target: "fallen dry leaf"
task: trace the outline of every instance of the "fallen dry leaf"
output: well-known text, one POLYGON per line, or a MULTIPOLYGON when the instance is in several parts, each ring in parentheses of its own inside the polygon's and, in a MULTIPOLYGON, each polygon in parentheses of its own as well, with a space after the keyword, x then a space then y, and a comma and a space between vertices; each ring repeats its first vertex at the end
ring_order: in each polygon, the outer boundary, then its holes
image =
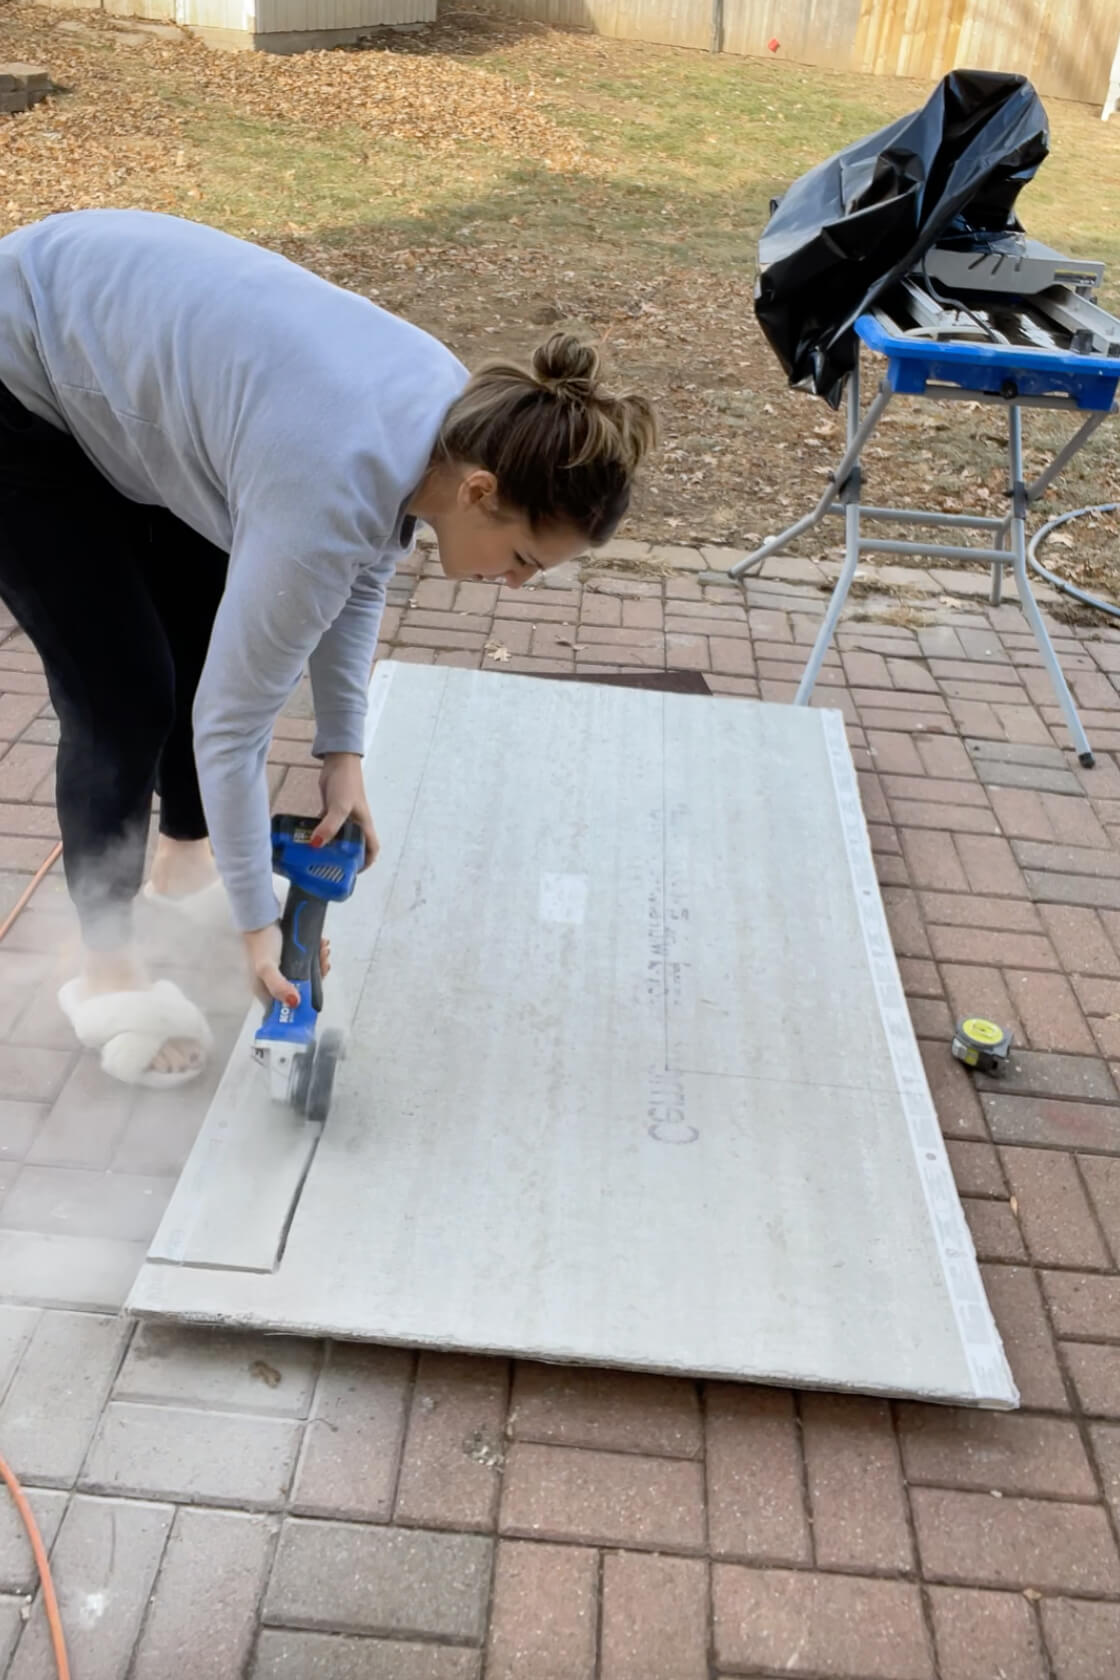
POLYGON ((484 652, 486 657, 497 662, 507 662, 511 657, 509 649, 504 645, 494 641, 485 644, 484 652))

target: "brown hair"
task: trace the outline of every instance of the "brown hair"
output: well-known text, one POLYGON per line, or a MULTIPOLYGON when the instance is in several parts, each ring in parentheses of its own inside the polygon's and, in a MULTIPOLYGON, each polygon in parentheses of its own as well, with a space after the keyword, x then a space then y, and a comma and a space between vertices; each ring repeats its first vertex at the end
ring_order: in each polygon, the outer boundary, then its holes
POLYGON ((485 468, 496 477, 500 501, 525 515, 534 530, 553 523, 571 525, 594 545, 610 539, 628 509, 634 473, 657 437, 652 405, 640 395, 614 395, 601 386, 599 351, 575 336, 557 332, 535 351, 530 368, 499 362, 486 365, 473 377, 446 415, 436 443, 436 455, 485 468))

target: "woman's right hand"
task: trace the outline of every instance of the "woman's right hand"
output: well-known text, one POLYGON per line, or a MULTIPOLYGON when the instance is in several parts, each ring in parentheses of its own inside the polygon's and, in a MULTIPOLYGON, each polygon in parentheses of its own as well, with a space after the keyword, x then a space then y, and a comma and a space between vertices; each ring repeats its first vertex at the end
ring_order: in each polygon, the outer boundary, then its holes
POLYGON ((263 928, 242 934, 255 993, 261 1003, 267 1005, 274 1000, 294 1008, 299 1004, 299 994, 292 982, 284 977, 279 966, 282 948, 281 932, 278 924, 272 924, 263 928))
MULTIPOLYGON (((282 940, 279 924, 242 934, 255 993, 261 1003, 267 1006, 274 1000, 293 1008, 299 1004, 299 994, 292 982, 284 977, 279 966, 282 949, 282 940)), ((330 943, 324 938, 320 948, 320 973, 324 978, 330 973, 330 943)))

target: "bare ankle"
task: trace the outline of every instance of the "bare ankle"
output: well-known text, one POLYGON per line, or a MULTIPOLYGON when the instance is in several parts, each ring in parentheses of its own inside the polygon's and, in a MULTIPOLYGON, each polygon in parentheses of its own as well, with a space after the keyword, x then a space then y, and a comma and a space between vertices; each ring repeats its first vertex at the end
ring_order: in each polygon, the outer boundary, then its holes
POLYGON ((86 949, 83 954, 82 980, 88 995, 102 995, 114 992, 146 989, 151 983, 146 966, 135 947, 126 946, 112 951, 86 949))
POLYGON ((151 867, 151 883, 157 893, 173 897, 187 896, 207 888, 218 876, 209 840, 175 840, 161 834, 158 839, 151 867))

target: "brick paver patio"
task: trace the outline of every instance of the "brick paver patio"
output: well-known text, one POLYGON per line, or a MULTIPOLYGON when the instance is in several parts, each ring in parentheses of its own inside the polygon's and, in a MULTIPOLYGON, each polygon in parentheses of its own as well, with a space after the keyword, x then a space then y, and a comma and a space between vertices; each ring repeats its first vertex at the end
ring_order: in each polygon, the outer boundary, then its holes
MULTIPOLYGON (((122 1091, 76 1054, 52 1000, 73 936, 61 882, 51 874, 0 946, 0 1449, 24 1481, 51 1549, 78 1680, 695 1680, 773 1674, 881 1680, 1116 1680, 1120 1653, 1120 759, 1120 631, 1054 629, 1101 762, 1086 773, 1068 751, 1035 647, 1014 604, 988 610, 979 574, 878 571, 916 591, 891 622, 847 622, 817 695, 847 716, 893 934, 951 1157, 1024 1406, 1013 1416, 305 1342, 135 1328, 116 1312, 203 1115, 207 1088, 157 1095, 122 1091), (1005 1082, 974 1082, 948 1055, 952 1016, 967 1008, 1011 1024, 1020 1048, 1005 1082)), ((531 595, 444 581, 430 562, 395 583, 385 628, 392 657, 514 671, 698 669, 717 693, 788 700, 825 599, 812 561, 779 561, 745 591, 725 577, 725 552, 664 549, 669 574, 553 578, 531 595)), ((0 630, 0 915, 51 849, 53 726, 37 661, 11 626, 0 630)), ((17 1680, 53 1675, 29 1554, 8 1501, 0 1497, 0 1671, 17 1680)), ((164 952, 210 1010, 227 1047, 246 1001, 231 953, 224 982, 177 931, 164 952)), ((273 781, 285 806, 313 801, 306 708, 299 699, 275 741, 273 781)))

